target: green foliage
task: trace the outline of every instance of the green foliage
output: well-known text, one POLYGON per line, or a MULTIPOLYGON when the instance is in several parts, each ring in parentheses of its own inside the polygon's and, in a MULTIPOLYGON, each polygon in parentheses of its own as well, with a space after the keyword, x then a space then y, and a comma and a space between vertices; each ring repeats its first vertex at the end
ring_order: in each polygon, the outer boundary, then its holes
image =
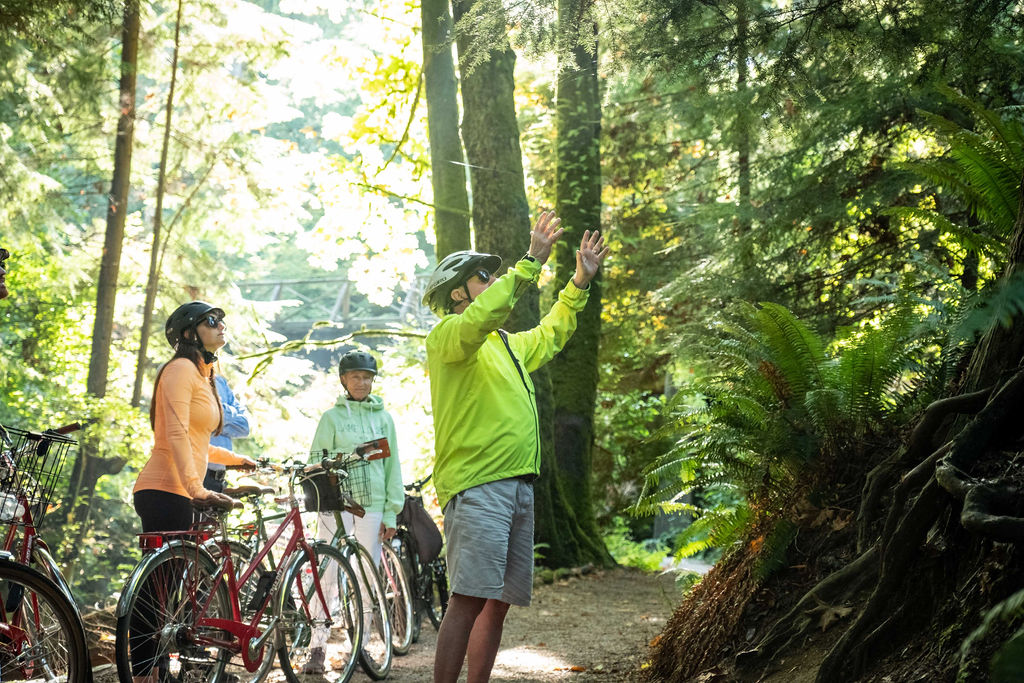
POLYGON ((675 438, 674 446, 647 469, 645 487, 634 508, 638 515, 681 510, 696 515, 694 523, 677 539, 681 556, 740 541, 754 528, 768 528, 763 543, 761 568, 768 573, 781 564, 784 552, 795 532, 791 519, 796 501, 807 494, 825 472, 857 455, 851 444, 863 441, 894 415, 906 396, 905 375, 912 373, 923 342, 915 300, 903 293, 878 325, 850 331, 831 345, 784 308, 775 304, 743 305, 688 334, 680 345, 691 359, 714 372, 675 399, 673 419, 664 429, 675 438), (718 499, 707 508, 685 502, 695 491, 720 486, 733 487, 741 500, 718 499), (691 395, 699 399, 697 403, 686 401, 691 395))
POLYGON ((658 539, 651 539, 639 541, 634 540, 627 521, 621 517, 616 517, 610 529, 604 533, 603 538, 606 547, 618 564, 648 571, 656 571, 660 569, 667 553, 665 543, 658 539))
MULTIPOLYGON (((975 643, 987 637, 994 628, 1001 624, 1011 625, 1024 615, 1024 589, 1015 593, 993 607, 985 615, 981 623, 963 642, 960 648, 960 657, 961 665, 957 681, 967 680, 972 648, 975 643)), ((1016 631, 997 651, 991 663, 992 681, 999 683, 1021 680, 1020 676, 1024 669, 1024 627, 1016 631)))

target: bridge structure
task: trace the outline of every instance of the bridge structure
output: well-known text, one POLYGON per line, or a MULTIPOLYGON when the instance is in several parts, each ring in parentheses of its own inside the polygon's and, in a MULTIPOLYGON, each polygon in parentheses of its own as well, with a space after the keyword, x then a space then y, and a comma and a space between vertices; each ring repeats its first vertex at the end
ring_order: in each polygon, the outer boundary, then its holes
MULTIPOLYGON (((332 324, 314 330, 310 338, 321 340, 339 338, 362 329, 382 329, 399 326, 409 329, 427 331, 437 318, 421 303, 422 294, 429 279, 429 274, 421 274, 406 288, 397 290, 390 306, 379 306, 369 301, 366 296, 357 291, 354 283, 345 276, 244 281, 237 284, 245 298, 254 301, 295 301, 300 305, 285 307, 270 326, 291 341, 304 338, 317 323, 327 322, 332 324)), ((310 351, 308 355, 319 363, 325 361, 321 353, 310 351)))

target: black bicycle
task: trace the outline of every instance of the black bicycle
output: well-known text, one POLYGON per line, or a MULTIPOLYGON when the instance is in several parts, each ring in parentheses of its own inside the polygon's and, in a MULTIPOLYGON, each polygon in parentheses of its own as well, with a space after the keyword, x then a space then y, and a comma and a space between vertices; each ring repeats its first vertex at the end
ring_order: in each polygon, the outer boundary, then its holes
POLYGON ((422 490, 432 476, 428 476, 405 486, 405 504, 398 516, 396 535, 391 544, 403 564, 410 579, 413 605, 412 634, 414 643, 419 638, 423 615, 427 617, 436 630, 439 626, 448 606, 449 593, 447 565, 441 550, 441 535, 423 507, 422 490))

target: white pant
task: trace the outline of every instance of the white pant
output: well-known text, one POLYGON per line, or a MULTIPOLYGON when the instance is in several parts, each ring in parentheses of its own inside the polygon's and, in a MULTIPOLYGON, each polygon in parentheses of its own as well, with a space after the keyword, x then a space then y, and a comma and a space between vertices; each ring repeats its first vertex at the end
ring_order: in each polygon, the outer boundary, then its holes
MULTIPOLYGON (((341 513, 342 520, 346 533, 354 535, 360 544, 367 549, 374 561, 375 567, 379 565, 381 554, 381 526, 383 516, 382 512, 367 512, 360 518, 346 512, 341 513)), ((317 540, 329 541, 333 538, 336 527, 334 512, 318 514, 317 540)), ((328 603, 332 603, 338 600, 338 589, 337 576, 332 574, 321 577, 321 585, 328 603)), ((353 556, 350 560, 363 601, 363 612, 365 616, 371 612, 367 590, 362 584, 362 573, 356 563, 358 559, 353 556)), ((316 627, 311 635, 310 648, 324 648, 331 633, 327 627, 316 627)), ((312 611, 314 619, 324 618, 318 604, 313 604, 312 611)), ((364 632, 369 626, 369 619, 364 617, 364 632)), ((371 575, 371 568, 365 568, 367 575, 371 575)))

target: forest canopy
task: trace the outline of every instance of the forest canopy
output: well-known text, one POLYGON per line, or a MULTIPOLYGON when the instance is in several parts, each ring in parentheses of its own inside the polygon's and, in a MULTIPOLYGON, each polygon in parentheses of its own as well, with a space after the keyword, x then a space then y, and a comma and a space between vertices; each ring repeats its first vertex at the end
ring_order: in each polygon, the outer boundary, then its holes
MULTIPOLYGON (((137 559, 130 488, 152 445, 147 405, 156 371, 172 355, 161 336, 164 318, 184 300, 207 299, 227 311, 231 340, 220 366, 253 415, 253 436, 237 443, 239 451, 282 459, 304 453, 321 413, 339 392, 333 366, 345 348, 370 349, 383 363, 378 389, 395 412, 407 481, 431 471, 432 426, 422 337, 435 320, 418 300, 434 263, 450 251, 473 247, 516 260, 529 242, 529 218, 550 207, 563 217, 570 245, 585 228, 602 230, 613 248, 572 345, 535 381, 546 433, 536 555, 541 566, 671 564, 683 554, 722 560, 706 581, 743 595, 718 633, 684 656, 678 643, 695 636, 682 616, 653 659, 659 676, 681 680, 711 668, 772 581, 793 581, 793 607, 805 592, 861 610, 820 673, 853 680, 886 654, 886 634, 908 625, 950 630, 950 645, 928 662, 942 676, 977 676, 1021 641, 1019 596, 1002 630, 985 631, 958 650, 989 611, 1013 597, 1019 568, 975 593, 966 577, 1020 560, 1019 540, 966 532, 958 522, 969 488, 986 479, 1018 492, 1024 477, 1008 405, 1022 354, 1021 180, 1024 169, 1024 18, 1019 2, 982 0, 863 2, 561 0, 557 2, 246 0, 65 0, 47 3, 0 0, 0 245, 8 249, 8 298, 0 303, 0 423, 40 429, 90 417, 47 530, 82 602, 101 606, 137 559), (836 570, 885 563, 943 578, 946 593, 905 598, 927 606, 919 620, 880 617, 862 585, 813 594, 836 570), (918 555, 894 556, 896 537, 915 549, 940 535, 947 549, 923 569, 918 555), (984 416, 994 433, 969 457, 956 449, 984 416), (963 620, 944 614, 939 600, 955 592, 973 607, 963 620)), ((527 327, 572 274, 573 247, 560 245, 541 279, 540 291, 517 309, 508 327, 527 327)), ((782 627, 765 616, 744 645, 760 657, 808 635, 808 625, 782 627)), ((881 571, 879 585, 892 597, 902 585, 881 571)))

